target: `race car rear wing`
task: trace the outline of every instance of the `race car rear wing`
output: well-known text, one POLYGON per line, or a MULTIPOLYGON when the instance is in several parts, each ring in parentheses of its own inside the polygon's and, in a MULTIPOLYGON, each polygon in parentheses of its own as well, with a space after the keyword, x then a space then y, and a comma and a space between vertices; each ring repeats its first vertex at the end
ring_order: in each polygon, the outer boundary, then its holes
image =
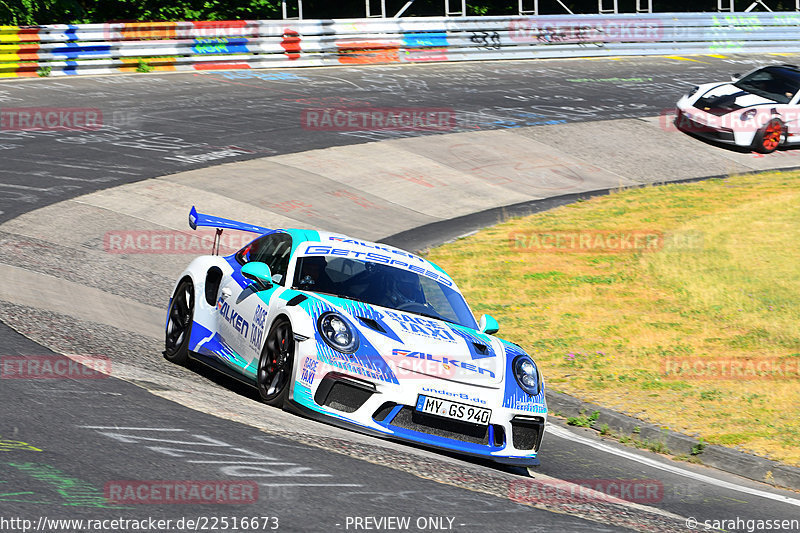
POLYGON ((269 233, 272 229, 263 227, 240 222, 220 217, 198 213, 193 205, 189 215, 189 224, 192 229, 196 230, 198 226, 214 227, 218 229, 232 229, 260 234, 269 233))
POLYGON ((220 238, 224 229, 230 229, 261 234, 271 233, 277 230, 236 221, 220 217, 198 213, 194 205, 189 212, 189 226, 195 231, 199 226, 216 228, 216 233, 212 250, 212 254, 219 255, 220 238))

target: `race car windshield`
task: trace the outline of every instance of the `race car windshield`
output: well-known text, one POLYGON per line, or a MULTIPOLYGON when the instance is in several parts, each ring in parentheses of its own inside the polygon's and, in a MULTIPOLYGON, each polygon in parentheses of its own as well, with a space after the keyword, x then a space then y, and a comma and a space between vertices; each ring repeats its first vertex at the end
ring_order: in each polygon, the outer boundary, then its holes
POLYGON ((383 264, 340 257, 306 256, 298 258, 292 288, 327 294, 450 322, 474 329, 478 326, 474 318, 460 293, 433 279, 421 274, 383 264))
POLYGON ((788 104, 800 88, 800 72, 790 69, 782 67, 768 67, 756 71, 740 79, 734 84, 737 88, 768 99, 773 100, 778 103, 788 104))

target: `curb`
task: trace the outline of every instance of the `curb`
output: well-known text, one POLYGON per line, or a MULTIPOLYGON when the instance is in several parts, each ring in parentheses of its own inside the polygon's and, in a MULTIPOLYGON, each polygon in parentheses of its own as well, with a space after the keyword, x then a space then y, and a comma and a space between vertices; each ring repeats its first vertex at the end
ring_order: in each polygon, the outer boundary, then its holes
MULTIPOLYGON (((403 249, 419 251, 446 243, 501 222, 507 218, 525 216, 579 201, 609 194, 616 188, 591 191, 529 201, 435 222, 381 239, 380 242, 403 249)), ((600 432, 602 424, 608 424, 609 428, 622 435, 635 435, 637 439, 663 443, 674 454, 691 455, 693 448, 702 443, 697 439, 579 399, 563 393, 548 390, 546 394, 549 410, 567 416, 577 416, 599 410, 599 418, 589 427, 600 432)), ((722 446, 703 443, 704 449, 697 455, 705 465, 749 479, 778 487, 800 490, 800 468, 722 446)), ((629 187, 625 189, 673 183, 688 183, 726 177, 722 175, 666 181, 629 187)), ((797 170, 800 166, 777 169, 783 171, 797 170)), ((765 171, 754 171, 745 174, 761 173, 765 171)))
MULTIPOLYGON (((664 444, 672 455, 691 455, 693 448, 703 444, 696 438, 661 427, 589 402, 584 401, 564 393, 547 390, 546 395, 549 411, 564 416, 578 416, 599 412, 598 419, 589 426, 599 432, 605 423, 610 430, 620 435, 633 436, 639 440, 664 444)), ((800 490, 800 468, 790 466, 768 459, 722 446, 706 444, 702 452, 696 455, 704 465, 778 487, 800 490)))

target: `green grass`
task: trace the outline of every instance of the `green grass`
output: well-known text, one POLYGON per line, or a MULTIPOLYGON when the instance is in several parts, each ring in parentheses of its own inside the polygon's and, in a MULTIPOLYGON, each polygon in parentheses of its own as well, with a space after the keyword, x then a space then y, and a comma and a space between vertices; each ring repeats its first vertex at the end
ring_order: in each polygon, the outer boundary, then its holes
POLYGON ((430 251, 428 258, 444 267, 453 276, 477 313, 492 313, 501 325, 500 335, 525 347, 537 360, 550 387, 682 432, 699 435, 708 443, 734 446, 800 466, 800 378, 700 380, 693 376, 667 377, 665 369, 669 359, 711 360, 796 360, 800 353, 800 270, 797 259, 800 240, 800 173, 772 173, 628 190, 527 217, 514 219, 430 251), (521 251, 513 246, 513 236, 522 232, 583 232, 591 230, 618 232, 635 230, 660 231, 663 237, 656 251, 626 251, 621 253, 521 251))
POLYGON ((599 411, 594 411, 588 418, 582 410, 580 415, 576 417, 567 417, 567 424, 569 425, 581 427, 591 427, 594 422, 599 418, 599 411))

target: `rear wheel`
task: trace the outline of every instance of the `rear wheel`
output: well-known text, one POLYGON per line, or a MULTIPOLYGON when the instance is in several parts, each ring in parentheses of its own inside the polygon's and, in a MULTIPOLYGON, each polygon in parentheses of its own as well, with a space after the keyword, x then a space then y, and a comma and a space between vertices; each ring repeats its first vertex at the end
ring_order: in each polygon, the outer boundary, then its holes
POLYGON ((188 362, 188 349, 193 319, 194 303, 194 290, 192 280, 184 279, 179 284, 172 299, 169 309, 165 340, 164 357, 171 362, 183 365, 188 362))
POLYGON ((294 340, 290 322, 285 317, 275 321, 271 327, 263 348, 259 361, 257 373, 257 386, 259 395, 263 402, 271 406, 282 407, 286 404, 289 393, 294 360, 294 340))
POLYGON ((757 132, 754 138, 752 148, 755 151, 762 153, 772 153, 779 147, 783 135, 784 125, 782 121, 777 118, 773 118, 762 128, 757 132))

